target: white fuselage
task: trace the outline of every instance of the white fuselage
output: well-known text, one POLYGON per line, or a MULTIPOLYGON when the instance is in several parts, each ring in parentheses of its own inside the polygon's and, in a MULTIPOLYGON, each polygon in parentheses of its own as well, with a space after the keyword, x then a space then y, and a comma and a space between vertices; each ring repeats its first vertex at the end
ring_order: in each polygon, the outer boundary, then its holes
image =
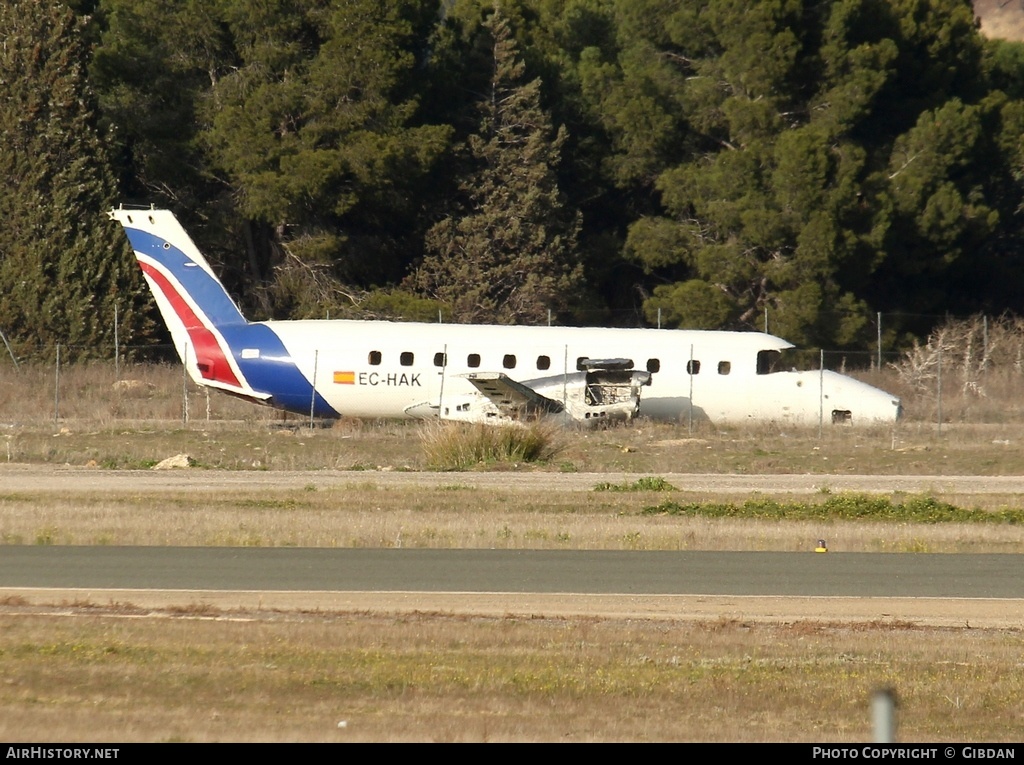
POLYGON ((502 372, 526 385, 541 379, 557 390, 557 379, 578 371, 578 359, 628 358, 637 369, 651 371, 651 384, 643 389, 639 414, 651 418, 678 421, 746 422, 759 421, 800 424, 894 422, 899 414, 899 401, 894 396, 847 376, 829 371, 767 371, 765 362, 759 375, 759 353, 785 350, 793 346, 780 338, 757 332, 460 325, 361 321, 291 321, 264 323, 279 337, 304 376, 340 415, 357 417, 450 416, 455 402, 480 395, 464 376, 474 372, 502 372))

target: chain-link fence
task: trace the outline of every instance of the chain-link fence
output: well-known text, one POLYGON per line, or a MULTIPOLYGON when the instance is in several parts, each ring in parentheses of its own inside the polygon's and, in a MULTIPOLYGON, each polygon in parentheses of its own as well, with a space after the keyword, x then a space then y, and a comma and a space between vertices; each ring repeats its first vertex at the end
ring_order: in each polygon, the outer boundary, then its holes
POLYGON ((85 420, 108 424, 152 421, 183 424, 213 420, 277 421, 286 418, 283 413, 247 402, 198 386, 186 375, 171 346, 148 346, 144 349, 126 348, 117 359, 67 362, 61 359, 75 357, 74 348, 55 346, 50 354, 39 354, 29 361, 0 363, 0 422, 11 424, 59 423, 68 420, 85 420), (172 361, 154 360, 161 358, 176 359, 172 361))
MULTIPOLYGON (((96 351, 61 345, 35 350, 30 360, 20 360, 8 346, 0 350, 0 423, 60 422, 65 419, 85 419, 102 422, 157 421, 184 423, 209 420, 282 421, 303 422, 302 415, 288 415, 197 386, 187 377, 171 345, 121 346, 107 359, 68 362, 96 351)), ((852 376, 903 399, 905 421, 941 427, 952 422, 981 424, 1024 422, 1024 331, 1024 319, 975 317, 949 320, 932 332, 927 341, 915 343, 909 351, 898 353, 884 351, 881 344, 861 351, 793 350, 786 352, 781 368, 807 370, 826 369, 852 376)))

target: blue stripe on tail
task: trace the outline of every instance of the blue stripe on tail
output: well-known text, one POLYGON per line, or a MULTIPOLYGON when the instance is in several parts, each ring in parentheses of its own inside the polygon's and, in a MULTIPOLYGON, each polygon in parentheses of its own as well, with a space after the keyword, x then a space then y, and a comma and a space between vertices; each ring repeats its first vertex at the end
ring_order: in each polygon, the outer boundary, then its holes
POLYGON ((214 326, 221 327, 232 324, 246 324, 245 319, 220 282, 188 257, 179 249, 162 238, 135 228, 126 227, 126 233, 135 251, 156 261, 162 266, 181 284, 183 289, 199 307, 214 326))

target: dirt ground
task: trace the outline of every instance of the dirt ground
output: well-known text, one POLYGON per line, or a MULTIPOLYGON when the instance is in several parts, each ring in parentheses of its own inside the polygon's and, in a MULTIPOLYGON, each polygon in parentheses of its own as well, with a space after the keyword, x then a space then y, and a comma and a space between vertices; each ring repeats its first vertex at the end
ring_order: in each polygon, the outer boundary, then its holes
MULTIPOLYGON (((578 491, 591 489, 600 482, 621 483, 634 481, 643 474, 620 472, 585 473, 517 472, 433 472, 324 470, 320 471, 252 471, 189 469, 163 470, 105 470, 97 468, 10 463, 0 463, 0 490, 9 492, 130 490, 134 492, 157 492, 169 489, 207 491, 245 487, 269 486, 278 489, 343 487, 348 484, 370 482, 382 486, 447 486, 455 484, 469 487, 509 489, 542 488, 552 491, 578 491)), ((817 494, 827 489, 834 492, 887 493, 1024 494, 1024 476, 769 474, 748 475, 707 473, 658 473, 659 477, 682 490, 731 494, 750 491, 763 493, 817 494)))
POLYGON ((1024 622, 1024 602, 999 599, 895 598, 848 597, 844 598, 730 596, 509 593, 359 592, 307 592, 99 590, 0 587, 0 614, 37 613, 72 615, 124 614, 127 618, 195 613, 214 618, 252 621, 271 620, 288 614, 317 613, 380 615, 426 614, 490 617, 695 621, 721 620, 743 622, 791 623, 798 622, 863 623, 985 629, 1021 627, 1024 622))

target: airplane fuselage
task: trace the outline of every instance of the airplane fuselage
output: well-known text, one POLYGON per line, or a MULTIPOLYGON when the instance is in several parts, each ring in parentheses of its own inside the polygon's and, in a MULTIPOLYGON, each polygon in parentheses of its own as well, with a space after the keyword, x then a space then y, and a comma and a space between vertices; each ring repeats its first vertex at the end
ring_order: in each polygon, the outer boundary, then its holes
POLYGON ((113 210, 110 215, 123 225, 185 367, 197 383, 293 412, 326 417, 431 417, 492 423, 538 412, 574 421, 645 417, 672 421, 773 422, 797 424, 894 422, 901 412, 898 398, 854 379, 831 371, 778 371, 781 352, 793 346, 776 336, 756 332, 435 324, 376 321, 322 320, 247 322, 207 262, 169 210, 113 210))
POLYGON ((889 394, 847 376, 828 371, 770 371, 764 356, 790 348, 789 342, 764 333, 673 330, 457 325, 370 321, 309 320, 252 324, 239 334, 255 329, 250 349, 239 345, 236 359, 252 386, 261 391, 275 390, 271 404, 299 412, 360 417, 451 416, 457 401, 480 395, 464 376, 482 370, 501 371, 529 386, 541 380, 557 395, 559 380, 578 371, 581 359, 615 357, 631 359, 637 368, 651 372, 651 383, 643 392, 640 415, 660 420, 731 422, 770 421, 793 423, 895 421, 900 402, 889 394), (292 364, 324 400, 317 406, 309 387, 299 384, 287 391, 279 384, 292 364), (270 330, 286 353, 264 354, 257 334, 270 330))

